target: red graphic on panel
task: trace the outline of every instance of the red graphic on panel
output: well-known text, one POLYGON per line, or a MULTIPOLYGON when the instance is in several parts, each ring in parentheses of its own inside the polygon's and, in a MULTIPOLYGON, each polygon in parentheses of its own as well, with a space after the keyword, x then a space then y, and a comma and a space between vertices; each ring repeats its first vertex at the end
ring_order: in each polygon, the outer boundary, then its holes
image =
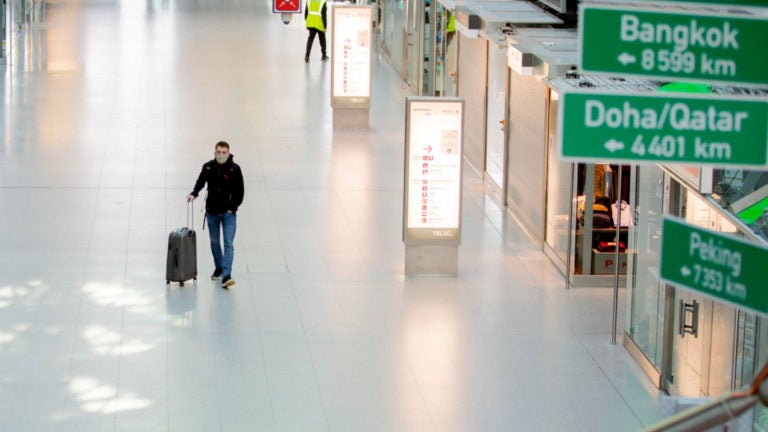
POLYGON ((274 13, 301 13, 301 0, 272 0, 274 13))

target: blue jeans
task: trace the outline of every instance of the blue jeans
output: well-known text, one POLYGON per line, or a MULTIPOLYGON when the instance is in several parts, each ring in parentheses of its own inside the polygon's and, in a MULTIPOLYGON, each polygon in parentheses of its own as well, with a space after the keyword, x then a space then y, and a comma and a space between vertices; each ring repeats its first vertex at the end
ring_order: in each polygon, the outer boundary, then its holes
POLYGON ((222 277, 231 275, 234 252, 234 248, 233 244, 237 225, 237 215, 229 212, 219 215, 206 214, 210 237, 211 248, 215 266, 222 269, 222 277), (222 252, 221 235, 223 230, 223 250, 222 252))

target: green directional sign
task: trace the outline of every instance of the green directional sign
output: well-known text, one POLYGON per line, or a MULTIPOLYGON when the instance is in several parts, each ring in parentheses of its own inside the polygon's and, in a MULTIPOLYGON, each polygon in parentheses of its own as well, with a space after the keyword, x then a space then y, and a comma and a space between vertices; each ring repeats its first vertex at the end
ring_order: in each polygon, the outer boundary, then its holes
POLYGON ((729 165, 751 167, 768 167, 768 100, 695 95, 651 94, 622 94, 579 91, 565 93, 559 106, 560 156, 567 160, 617 160, 629 163, 651 162, 688 163, 699 165, 729 165))
POLYGON ((731 236, 699 228, 685 223, 675 218, 665 217, 662 229, 662 239, 660 263, 660 275, 662 279, 671 284, 688 288, 712 297, 726 301, 762 314, 768 314, 768 280, 765 269, 768 258, 768 249, 752 244, 731 236))
POLYGON ((642 76, 651 78, 695 80, 708 82, 739 83, 764 86, 768 85, 768 55, 765 55, 768 30, 768 17, 726 16, 680 10, 644 10, 602 5, 582 5, 579 16, 580 50, 581 70, 588 72, 642 76))
MULTIPOLYGON (((768 7, 768 1, 764 0, 664 0, 664 1, 676 3, 684 3, 713 4, 722 7, 742 6, 759 7, 768 7)), ((658 3, 658 0, 639 0, 649 2, 658 3)))
MULTIPOLYGON (((761 7, 768 6, 768 1, 764 0, 663 0, 663 1, 675 3, 704 3, 713 4, 717 6, 721 6, 723 8, 729 8, 732 6, 756 6, 761 7)), ((656 0, 639 0, 642 1, 646 1, 656 3, 660 3, 656 0)))

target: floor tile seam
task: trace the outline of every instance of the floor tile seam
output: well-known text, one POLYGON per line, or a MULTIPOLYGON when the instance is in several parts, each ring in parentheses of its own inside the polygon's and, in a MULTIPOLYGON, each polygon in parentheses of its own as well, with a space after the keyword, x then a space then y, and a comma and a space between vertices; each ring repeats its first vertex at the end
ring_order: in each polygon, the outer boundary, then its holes
MULTIPOLYGON (((120 379, 121 375, 123 359, 123 354, 122 350, 125 339, 125 319, 126 309, 125 302, 121 301, 122 304, 121 309, 120 332, 120 338, 118 346, 120 353, 117 360, 117 371, 115 379, 115 394, 111 402, 113 404, 117 404, 121 395, 121 383, 120 379)), ((126 294, 128 276, 127 255, 126 251, 126 263, 123 267, 123 278, 122 289, 120 294, 122 299, 124 299, 126 294)), ((113 431, 117 431, 117 409, 113 414, 113 431)))
MULTIPOLYGON (((613 380, 601 365, 599 361, 594 357, 593 353, 589 350, 580 336, 574 333, 574 336, 592 361, 598 368, 602 374, 630 412, 631 412, 638 424, 643 425, 643 422, 631 403, 626 399, 624 395, 613 380)), ((624 355, 626 352, 621 345, 612 343, 612 346, 623 351, 619 354, 622 356, 621 362, 626 364, 627 359, 624 355)))
MULTIPOLYGON (((72 406, 76 407, 78 411, 84 414, 91 414, 95 413, 101 415, 105 415, 104 409, 117 403, 118 397, 118 390, 117 381, 119 378, 119 372, 116 372, 114 376, 114 382, 101 381, 97 381, 97 386, 101 384, 101 386, 114 384, 114 395, 111 395, 109 398, 102 401, 102 409, 95 411, 83 411, 83 407, 77 397, 77 394, 73 392, 70 388, 63 390, 65 402, 64 408, 67 408, 70 400, 72 406)), ((116 430, 116 422, 117 412, 109 414, 112 416, 112 431, 116 430)), ((71 372, 66 384, 71 386, 75 377, 71 372)))
MULTIPOLYGON (((349 218, 349 213, 342 207, 344 217, 344 221, 350 236, 354 239, 354 247, 350 248, 343 248, 343 250, 352 250, 360 256, 364 255, 365 251, 360 249, 360 239, 353 228, 349 218)), ((336 244, 333 244, 329 246, 323 246, 323 242, 319 242, 319 246, 315 249, 314 247, 312 250, 316 250, 323 254, 323 261, 327 268, 331 267, 328 261, 328 252, 339 250, 336 244)), ((337 188, 333 188, 333 196, 337 201, 339 206, 344 206, 337 188)), ((333 294, 340 312, 342 311, 338 292, 334 286, 333 294)), ((311 227, 317 239, 323 238, 318 231, 317 225, 313 224, 311 227)), ((348 330, 349 326, 345 319, 345 326, 348 330)), ((302 190, 302 196, 306 192, 303 188, 302 190)))
MULTIPOLYGON (((132 156, 131 167, 131 185, 130 187, 132 191, 136 186, 136 182, 137 174, 136 176, 137 166, 137 155, 138 151, 134 151, 132 156)), ((132 147, 138 147, 139 142, 140 126, 140 109, 137 109, 135 116, 136 124, 134 128, 134 132, 136 137, 133 143, 132 147)), ((141 101, 140 92, 136 92, 135 97, 137 102, 137 106, 141 107, 141 101)), ((112 125, 110 124, 110 130, 112 125)))
MULTIPOLYGON (((344 202, 339 195, 339 188, 334 187, 329 191, 332 191, 332 195, 333 197, 341 208, 343 212, 345 225, 349 228, 350 233, 355 240, 355 250, 359 253, 361 252, 359 248, 360 240, 355 234, 354 230, 351 229, 352 225, 349 219, 349 214, 344 207, 344 202)), ((303 196, 307 191, 305 188, 302 188, 301 192, 303 196)), ((314 224, 311 228, 315 231, 315 235, 317 235, 317 230, 314 224)), ((306 196, 305 201, 306 203, 306 196)))
MULTIPOLYGON (((125 391, 122 384, 121 378, 123 370, 123 362, 125 354, 123 350, 126 340, 126 314, 129 312, 124 301, 121 301, 122 304, 121 309, 120 338, 119 346, 120 354, 117 361, 117 374, 115 382, 115 397, 113 403, 118 403, 125 391)), ((124 267, 123 282, 121 297, 124 299, 127 294, 129 275, 127 262, 124 267)), ((168 380, 168 374, 166 370, 166 384, 164 387, 164 400, 167 410, 169 403, 168 380)), ((118 427, 118 415, 119 411, 116 410, 114 414, 114 430, 117 431, 118 427)), ((166 343, 165 358, 166 366, 168 363, 168 337, 165 338, 166 343)), ((167 332, 168 321, 166 316, 165 324, 166 336, 167 332)), ((169 422, 169 416, 171 412, 167 411, 166 421, 169 422)))
POLYGON ((493 228, 503 243, 504 247, 509 249, 517 257, 516 251, 527 251, 527 249, 517 248, 507 240, 508 238, 503 227, 505 223, 496 224, 493 215, 500 213, 505 218, 509 215, 513 224, 522 231, 526 239, 532 239, 531 235, 525 228, 521 221, 510 212, 508 208, 504 207, 500 207, 498 200, 493 191, 483 186, 483 190, 476 193, 470 193, 471 197, 481 210, 483 215, 483 220, 487 221, 493 228), (486 209, 483 204, 488 200, 498 207, 493 210, 486 209))
MULTIPOLYGON (((55 185, 45 186, 35 185, 13 186, 7 186, 0 186, 0 190, 28 189, 33 190, 95 190, 103 188, 99 185, 97 186, 87 186, 55 185)), ((109 188, 117 188, 126 189, 129 187, 106 187, 109 188)))
MULTIPOLYGON (((536 288, 545 300, 548 305, 555 311, 559 312, 560 309, 555 301, 551 296, 551 288, 548 288, 539 282, 536 276, 532 271, 533 266, 525 265, 520 260, 519 251, 513 251, 514 257, 522 266, 525 273, 531 281, 530 285, 536 288)), ((556 274, 562 275, 551 260, 545 259, 542 264, 559 273, 556 274)), ((569 321, 568 326, 571 333, 576 334, 571 323, 569 314, 569 321)), ((544 252, 540 251, 536 251, 536 254, 546 258, 544 252)), ((567 290, 565 286, 558 289, 567 290)), ((519 225, 520 225, 518 221, 514 221, 519 225)), ((529 251, 525 251, 524 252, 529 253, 529 251)))
MULTIPOLYGON (((117 372, 115 380, 115 389, 114 396, 110 403, 117 405, 122 393, 121 390, 121 375, 123 355, 122 350, 124 338, 124 331, 125 309, 123 305, 122 310, 121 326, 119 348, 121 351, 120 355, 117 361, 117 372)), ((113 431, 117 431, 117 410, 116 409, 112 415, 113 417, 113 431)))
POLYGON ((349 314, 345 310, 342 300, 342 295, 338 288, 339 284, 335 283, 333 275, 330 275, 332 288, 332 292, 334 293, 334 301, 336 305, 337 309, 342 316, 342 320, 344 324, 344 329, 348 332, 353 329, 349 319, 349 314))
POLYGON ((165 318, 165 329, 166 333, 165 344, 165 360, 166 368, 164 376, 165 382, 164 388, 165 388, 165 412, 166 422, 165 420, 166 431, 170 431, 170 408, 170 393, 169 389, 171 384, 170 375, 170 344, 171 340, 170 333, 170 319, 168 311, 166 307, 165 318))
MULTIPOLYGON (((69 366, 65 383, 71 384, 74 377, 74 359, 76 352, 77 343, 82 334, 83 324, 81 321, 84 302, 88 300, 84 289, 88 276, 88 269, 86 264, 82 271, 80 289, 80 295, 78 305, 77 319, 76 320, 77 326, 76 337, 73 338, 69 359, 69 366)), ((89 254, 92 249, 93 234, 96 216, 96 212, 93 212, 87 250, 89 254)), ((68 400, 70 395, 64 389, 62 398, 64 403, 68 400)), ((100 187, 88 188, 97 190, 96 201, 97 203, 100 193, 100 187)), ((113 422, 113 431, 116 425, 113 422)), ((121 332, 121 340, 122 338, 122 330, 121 332)), ((118 375, 119 378, 119 370, 118 375)))
MULTIPOLYGON (((350 213, 348 208, 344 205, 344 201, 340 195, 340 192, 350 192, 350 190, 334 187, 333 190, 333 194, 338 202, 343 211, 345 223, 348 228, 350 234, 354 240, 355 249, 359 254, 364 256, 366 253, 366 251, 361 249, 359 245, 361 244, 360 232, 352 222, 352 221, 348 215, 356 213, 350 213)), ((399 189, 402 191, 402 188, 399 189)))
MULTIPOLYGON (((66 410, 70 403, 71 395, 68 391, 69 386, 72 382, 74 378, 74 358, 76 353, 75 350, 77 343, 78 337, 73 337, 72 339, 68 362, 67 374, 63 379, 64 388, 61 390, 60 403, 60 410, 66 410)), ((84 295, 81 291, 80 301, 78 304, 78 316, 77 320, 79 329, 80 316, 82 309, 82 304, 84 295)), ((64 426, 63 423, 59 425, 59 430, 63 430, 64 426)), ((72 401, 73 405, 76 401, 72 401)))
MULTIPOLYGON (((433 431, 437 432, 437 423, 435 420, 435 415, 430 408, 429 404, 425 396, 416 374, 410 361, 408 361, 408 369, 412 379, 418 392, 423 408, 426 412, 430 420, 430 424, 432 427, 433 431)), ((453 363, 455 359, 451 359, 453 363)))
MULTIPOLYGON (((217 397, 216 398, 217 404, 216 402, 219 431, 224 431, 224 423, 222 402, 222 382, 223 382, 221 369, 222 365, 215 351, 215 348, 213 348, 214 352, 212 357, 213 359, 213 367, 215 371, 216 379, 216 385, 215 385, 217 397)), ((215 326, 213 304, 212 304, 207 308, 209 325, 213 328, 215 326)), ((216 333, 212 331, 208 335, 210 339, 209 341, 212 347, 216 346, 215 341, 216 333)))
POLYGON ((247 280, 249 297, 257 328, 258 341, 260 349, 260 355, 263 366, 264 364, 265 378, 265 384, 269 398, 270 417, 274 428, 276 428, 276 424, 275 409, 273 401, 273 391, 269 381, 268 364, 264 350, 264 346, 262 334, 263 332, 263 327, 259 319, 259 315, 256 308, 256 299, 254 298, 252 282, 249 277, 247 280))
MULTIPOLYGON (((164 202, 169 203, 169 174, 168 163, 163 164, 164 174, 164 182, 163 186, 164 196, 164 202)), ((166 119, 166 126, 164 129, 164 135, 163 156, 165 161, 168 161, 169 153, 169 129, 167 123, 167 116, 166 119)), ((168 225, 168 216, 167 205, 163 205, 163 219, 165 222, 166 233, 171 231, 171 229, 168 225)), ((167 108, 168 101, 164 99, 165 108, 167 108)))
MULTIPOLYGON (((125 339, 125 322, 126 306, 124 301, 126 294, 127 286, 127 282, 129 278, 127 258, 128 254, 128 244, 130 241, 130 236, 126 239, 126 243, 124 248, 125 252, 125 259, 123 265, 122 285, 120 293, 121 312, 120 327, 120 340, 118 346, 120 354, 117 360, 117 373, 115 379, 115 395, 111 403, 117 404, 121 393, 120 378, 122 369, 123 355, 122 349, 125 339)), ((131 225, 133 214, 133 205, 128 206, 128 225, 131 225)), ((113 431, 117 431, 117 410, 113 415, 113 431)), ((130 196, 129 202, 133 203, 133 188, 128 188, 130 196)), ((96 212, 94 212, 94 222, 91 227, 95 227, 96 212)), ((97 202, 102 188, 99 188, 99 194, 97 194, 97 202)))
MULTIPOLYGON (((330 432, 331 432, 330 420, 329 420, 327 404, 324 397, 318 376, 317 369, 311 346, 306 336, 307 334, 307 330, 303 315, 299 312, 299 319, 301 326, 303 336, 302 340, 305 348, 308 354, 310 363, 312 367, 312 371, 316 389, 323 409, 323 417, 325 420, 325 429, 330 432)), ((296 293, 296 288, 294 282, 291 280, 291 290, 294 301, 294 305, 297 310, 301 311, 296 293)))
MULTIPOLYGON (((266 192, 266 203, 269 207, 269 212, 272 221, 278 220, 278 216, 275 209, 275 205, 273 203, 273 196, 277 191, 271 189, 267 189, 266 192)), ((290 269, 288 269, 284 254, 285 248, 284 240, 279 231, 278 230, 277 236, 279 240, 280 246, 280 250, 287 272, 290 272, 290 269)))

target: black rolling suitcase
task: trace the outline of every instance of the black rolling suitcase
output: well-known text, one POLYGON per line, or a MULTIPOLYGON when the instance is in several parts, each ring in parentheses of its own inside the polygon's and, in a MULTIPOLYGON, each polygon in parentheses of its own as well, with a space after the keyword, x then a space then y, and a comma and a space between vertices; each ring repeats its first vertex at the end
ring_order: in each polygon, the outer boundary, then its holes
POLYGON ((182 287, 184 282, 191 279, 197 281, 196 234, 190 222, 193 218, 194 207, 189 201, 187 204, 187 226, 172 231, 169 236, 168 244, 166 274, 166 283, 168 286, 172 282, 179 282, 182 287))

